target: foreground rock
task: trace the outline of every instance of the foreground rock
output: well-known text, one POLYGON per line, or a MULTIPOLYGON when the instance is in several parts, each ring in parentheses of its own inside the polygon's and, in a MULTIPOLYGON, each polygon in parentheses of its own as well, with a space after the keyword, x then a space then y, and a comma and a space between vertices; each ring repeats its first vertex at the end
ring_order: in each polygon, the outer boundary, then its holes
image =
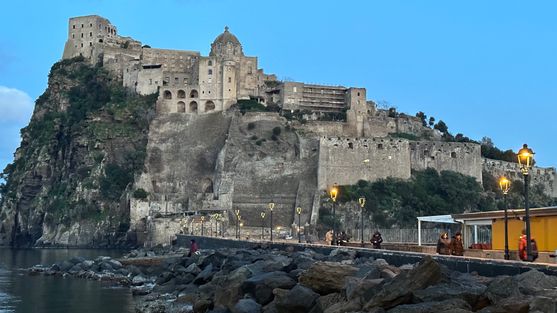
POLYGON ((462 312, 554 312, 557 304, 557 279, 534 270, 514 277, 506 276, 491 278, 449 271, 430 257, 426 257, 416 264, 409 264, 398 267, 388 264, 385 260, 360 257, 357 253, 344 250, 335 250, 328 256, 309 250, 300 252, 272 250, 262 247, 255 249, 222 249, 218 251, 206 250, 197 256, 187 257, 184 250, 171 249, 137 250, 120 260, 103 257, 92 260, 76 258, 49 266, 36 266, 29 270, 31 274, 70 276, 107 281, 129 286, 136 302, 136 312, 145 312, 278 313, 303 313, 386 312, 391 313, 462 312))

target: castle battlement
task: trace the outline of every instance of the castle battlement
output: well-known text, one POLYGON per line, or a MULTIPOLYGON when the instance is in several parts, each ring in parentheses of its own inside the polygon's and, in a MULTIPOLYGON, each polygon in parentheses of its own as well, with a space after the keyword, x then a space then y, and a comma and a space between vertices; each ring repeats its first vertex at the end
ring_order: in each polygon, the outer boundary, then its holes
POLYGON ((352 138, 332 137, 328 137, 324 136, 326 137, 321 137, 320 142, 321 146, 328 147, 343 149, 347 149, 354 150, 352 149, 375 150, 385 150, 394 149, 398 150, 403 149, 407 149, 409 141, 405 139, 383 138, 352 138))

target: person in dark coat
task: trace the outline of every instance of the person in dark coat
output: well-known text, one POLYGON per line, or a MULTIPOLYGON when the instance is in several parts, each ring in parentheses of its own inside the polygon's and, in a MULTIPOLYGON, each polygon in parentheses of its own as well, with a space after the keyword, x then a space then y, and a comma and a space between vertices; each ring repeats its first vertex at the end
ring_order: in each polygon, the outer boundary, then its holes
POLYGON ((448 236, 448 233, 444 232, 445 233, 442 233, 439 240, 438 241, 436 250, 438 254, 445 255, 450 255, 450 244, 451 242, 448 236))
POLYGON ((450 245, 450 250, 452 255, 459 256, 463 256, 464 254, 464 250, 461 233, 457 232, 452 238, 450 245))
POLYGON ((381 249, 381 244, 383 241, 382 237, 379 231, 376 231, 370 240, 372 244, 374 249, 381 249))
POLYGON ((188 255, 188 257, 190 257, 195 254, 199 254, 197 253, 199 249, 197 244, 195 240, 196 239, 191 239, 190 244, 190 249, 188 255))

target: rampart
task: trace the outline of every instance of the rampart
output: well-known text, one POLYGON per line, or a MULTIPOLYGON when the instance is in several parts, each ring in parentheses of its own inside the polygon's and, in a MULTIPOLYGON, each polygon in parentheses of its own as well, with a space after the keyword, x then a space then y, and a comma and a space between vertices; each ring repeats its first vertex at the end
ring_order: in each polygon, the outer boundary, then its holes
POLYGON ((423 170, 427 168, 433 168, 439 171, 447 170, 456 172, 476 178, 478 182, 482 183, 482 162, 480 145, 471 143, 441 142, 426 141, 415 141, 410 143, 411 163, 412 170, 423 170))
MULTIPOLYGON (((505 176, 511 180, 522 180, 523 176, 517 163, 509 162, 484 158, 482 160, 483 170, 497 178, 503 176, 505 176)), ((546 168, 534 167, 530 173, 531 184, 536 185, 541 185, 544 187, 547 194, 553 197, 557 197, 557 173, 554 167, 546 168)))
POLYGON ((318 184, 319 189, 326 189, 335 183, 342 185, 353 184, 360 180, 365 180, 374 181, 382 178, 393 177, 404 179, 409 179, 411 174, 409 144, 408 140, 400 139, 372 138, 364 139, 322 137, 320 140, 319 155, 318 184))

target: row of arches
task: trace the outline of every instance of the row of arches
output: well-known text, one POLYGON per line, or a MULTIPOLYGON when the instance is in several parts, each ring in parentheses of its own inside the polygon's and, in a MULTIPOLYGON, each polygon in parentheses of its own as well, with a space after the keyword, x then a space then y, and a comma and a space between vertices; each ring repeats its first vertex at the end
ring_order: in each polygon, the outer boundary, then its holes
MULTIPOLYGON (((173 95, 171 91, 169 90, 164 90, 163 93, 163 99, 168 100, 172 99, 173 97, 173 95)), ((183 90, 178 90, 177 93, 177 98, 181 99, 185 99, 186 97, 186 92, 183 90)), ((197 90, 193 89, 190 92, 189 97, 192 98, 198 98, 199 94, 197 90)))
MULTIPOLYGON (((186 103, 183 101, 178 101, 177 106, 177 112, 180 113, 198 113, 198 102, 196 101, 192 101, 188 104, 187 109, 189 110, 186 110, 186 103)), ((205 102, 204 111, 200 111, 203 112, 209 112, 214 111, 216 107, 214 103, 214 102, 209 100, 205 102)))

